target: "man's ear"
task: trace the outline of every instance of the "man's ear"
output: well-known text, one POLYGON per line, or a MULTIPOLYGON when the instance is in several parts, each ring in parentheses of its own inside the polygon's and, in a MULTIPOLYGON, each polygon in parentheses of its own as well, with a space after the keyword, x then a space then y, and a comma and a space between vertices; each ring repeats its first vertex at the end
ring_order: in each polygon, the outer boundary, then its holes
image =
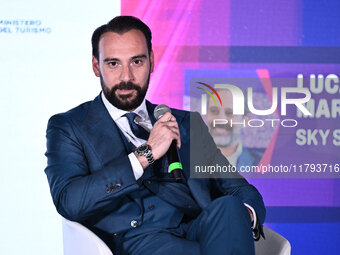
POLYGON ((99 63, 97 59, 93 56, 92 57, 92 68, 94 72, 94 74, 98 77, 100 77, 99 63))
POLYGON ((154 69, 154 54, 152 50, 151 49, 150 56, 150 73, 152 73, 154 69))

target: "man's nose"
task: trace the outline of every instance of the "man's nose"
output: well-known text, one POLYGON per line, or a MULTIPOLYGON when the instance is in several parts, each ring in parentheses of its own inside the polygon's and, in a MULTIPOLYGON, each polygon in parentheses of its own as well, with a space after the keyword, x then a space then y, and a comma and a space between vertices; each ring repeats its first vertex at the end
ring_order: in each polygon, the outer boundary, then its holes
POLYGON ((226 112, 222 110, 221 109, 220 114, 221 119, 225 119, 229 121, 232 117, 231 115, 226 113, 226 112))
POLYGON ((125 82, 132 81, 133 79, 133 74, 131 69, 130 66, 126 66, 122 68, 122 70, 120 80, 125 82))

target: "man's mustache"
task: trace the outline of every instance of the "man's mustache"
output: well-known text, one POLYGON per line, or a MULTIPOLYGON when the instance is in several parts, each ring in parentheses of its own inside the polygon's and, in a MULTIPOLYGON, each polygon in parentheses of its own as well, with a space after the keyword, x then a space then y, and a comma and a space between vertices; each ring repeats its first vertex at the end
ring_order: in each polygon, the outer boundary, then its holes
POLYGON ((217 127, 221 129, 224 129, 228 131, 232 131, 233 130, 233 126, 232 128, 229 124, 217 125, 216 124, 214 128, 213 123, 210 123, 209 128, 210 126, 210 130, 211 130, 217 127))
POLYGON ((113 90, 113 92, 119 89, 122 90, 129 90, 134 89, 138 91, 141 89, 139 86, 131 82, 123 82, 119 83, 120 84, 114 86, 112 90, 113 90))

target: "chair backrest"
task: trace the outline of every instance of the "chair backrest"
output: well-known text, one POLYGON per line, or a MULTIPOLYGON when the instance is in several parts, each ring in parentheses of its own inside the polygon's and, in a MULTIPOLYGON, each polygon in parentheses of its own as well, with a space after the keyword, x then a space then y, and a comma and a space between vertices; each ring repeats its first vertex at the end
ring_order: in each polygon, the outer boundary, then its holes
POLYGON ((288 240, 272 230, 264 226, 263 228, 266 239, 261 238, 259 241, 255 242, 255 254, 258 255, 290 255, 291 253, 291 246, 288 240))
POLYGON ((113 254, 106 244, 97 236, 91 231, 79 223, 70 221, 62 217, 63 241, 64 255, 113 255, 113 254))

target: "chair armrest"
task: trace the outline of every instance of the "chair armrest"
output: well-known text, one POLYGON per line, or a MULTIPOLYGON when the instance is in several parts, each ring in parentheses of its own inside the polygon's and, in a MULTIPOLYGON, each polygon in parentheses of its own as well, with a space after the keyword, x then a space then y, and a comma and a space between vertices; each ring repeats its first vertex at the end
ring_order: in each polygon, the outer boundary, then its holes
POLYGON ((63 242, 64 255, 71 255, 80 254, 87 255, 85 254, 92 255, 113 255, 113 254, 106 244, 96 235, 91 231, 84 226, 76 222, 70 221, 62 217, 63 242))
POLYGON ((258 255, 290 255, 291 253, 291 246, 289 242, 289 241, 279 234, 272 230, 264 226, 263 227, 263 228, 266 239, 261 238, 259 241, 255 242, 255 254, 258 255))

